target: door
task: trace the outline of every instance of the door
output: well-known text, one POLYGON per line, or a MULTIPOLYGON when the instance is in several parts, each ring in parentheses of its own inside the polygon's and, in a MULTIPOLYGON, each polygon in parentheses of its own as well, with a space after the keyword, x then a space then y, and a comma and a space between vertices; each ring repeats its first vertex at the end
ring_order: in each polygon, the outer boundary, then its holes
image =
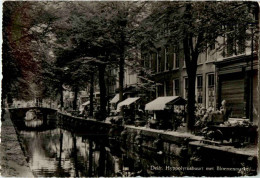
POLYGON ((221 83, 221 101, 226 100, 227 105, 227 109, 232 109, 232 111, 230 117, 237 117, 242 118, 240 117, 245 117, 245 111, 244 92, 244 88, 245 90, 244 83, 244 78, 240 75, 228 74, 226 75, 222 75, 221 78, 222 78, 221 83))

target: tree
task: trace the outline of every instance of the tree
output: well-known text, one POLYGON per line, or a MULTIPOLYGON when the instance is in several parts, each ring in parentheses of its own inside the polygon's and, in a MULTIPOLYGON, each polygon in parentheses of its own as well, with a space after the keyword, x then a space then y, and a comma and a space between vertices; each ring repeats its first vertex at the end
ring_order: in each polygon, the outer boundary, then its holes
POLYGON ((123 91, 124 67, 124 62, 129 56, 126 49, 130 47, 130 43, 133 47, 133 35, 135 23, 134 20, 140 20, 139 18, 135 19, 141 11, 141 6, 136 3, 107 2, 97 3, 93 2, 89 3, 76 2, 69 5, 71 10, 71 15, 65 23, 70 25, 65 25, 65 29, 62 33, 58 35, 59 37, 63 36, 65 40, 69 41, 68 48, 71 50, 76 51, 75 56, 70 59, 71 60, 82 57, 91 57, 95 58, 95 64, 98 69, 100 92, 100 110, 105 116, 106 111, 107 95, 105 82, 106 70, 107 68, 116 63, 119 65, 120 71, 119 79, 121 95, 123 91))
MULTIPOLYGON (((143 25, 149 29, 145 32, 147 37, 148 31, 158 36, 151 41, 145 40, 144 45, 152 41, 151 47, 156 48, 156 46, 164 46, 174 44, 178 44, 182 46, 188 75, 188 107, 187 105, 188 115, 187 124, 189 131, 193 130, 195 118, 194 119, 195 103, 195 83, 197 68, 197 63, 199 54, 207 50, 211 44, 219 44, 219 49, 223 49, 227 44, 220 44, 218 40, 221 37, 228 35, 232 37, 232 41, 244 41, 247 37, 246 33, 249 28, 248 23, 253 22, 252 16, 250 14, 251 3, 239 2, 163 2, 157 2, 152 5, 151 10, 152 12, 150 16, 145 20, 143 25), (150 25, 148 27, 144 24, 150 25)), ((231 48, 234 53, 236 49, 231 48)))
MULTIPOLYGON (((41 85, 38 82, 40 78, 41 61, 40 56, 44 55, 46 51, 41 50, 41 46, 40 44, 48 42, 50 38, 50 27, 55 20, 56 20, 51 12, 53 9, 51 8, 46 11, 45 6, 49 3, 39 2, 5 2, 4 6, 3 41, 3 49, 5 49, 3 55, 3 91, 2 96, 3 100, 7 95, 10 98, 16 97, 15 98, 28 100, 34 98, 35 91, 35 84, 41 85)), ((37 87, 37 89, 42 90, 43 87, 37 87)))
MULTIPOLYGON (((90 66, 97 66, 100 90, 100 111, 102 114, 102 121, 106 116, 106 103, 107 103, 105 79, 104 80, 106 68, 109 61, 113 60, 111 52, 114 42, 110 37, 111 34, 107 25, 107 20, 98 15, 100 10, 94 9, 95 14, 91 12, 87 13, 85 11, 81 11, 81 9, 76 8, 74 12, 74 16, 72 15, 68 22, 72 25, 67 30, 70 34, 69 39, 71 39, 70 51, 74 54, 68 58, 67 57, 67 62, 64 61, 64 56, 61 57, 63 63, 68 63, 69 60, 72 65, 72 61, 79 62, 84 65, 84 62, 92 61, 90 66)), ((84 7, 89 8, 89 6, 94 7, 94 4, 85 4, 79 3, 84 7)), ((79 5, 76 2, 75 6, 79 5)))
POLYGON ((116 49, 115 53, 118 59, 119 71, 119 101, 123 100, 124 77, 125 61, 131 59, 133 54, 134 48, 136 53, 138 49, 138 43, 135 39, 135 35, 137 32, 139 24, 146 14, 146 2, 108 2, 101 4, 102 12, 103 16, 108 17, 110 22, 110 29, 112 29, 112 37, 115 42, 114 48, 116 49))

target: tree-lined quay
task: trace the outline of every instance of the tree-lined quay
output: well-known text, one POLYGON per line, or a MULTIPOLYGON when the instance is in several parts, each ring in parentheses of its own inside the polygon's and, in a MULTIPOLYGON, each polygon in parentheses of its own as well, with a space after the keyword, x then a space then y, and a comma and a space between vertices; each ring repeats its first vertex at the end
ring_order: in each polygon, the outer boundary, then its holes
MULTIPOLYGON (((187 143, 192 149, 204 145, 205 150, 220 146, 254 150, 257 146, 257 126, 259 122, 259 84, 259 60, 258 56, 259 20, 259 4, 254 2, 155 2, 123 1, 121 2, 4 2, 3 7, 3 68, 2 111, 6 108, 22 117, 25 121, 25 127, 32 127, 30 121, 37 120, 35 127, 40 127, 45 124, 47 108, 57 110, 63 119, 67 117, 71 126, 80 127, 82 131, 89 129, 87 124, 83 128, 79 123, 91 122, 109 125, 109 134, 115 129, 121 128, 116 132, 121 133, 120 140, 124 139, 124 132, 132 133, 132 129, 137 133, 144 133, 170 132, 179 135, 189 135, 200 138, 198 143, 187 143)), ((139 134, 135 139, 139 141, 143 139, 143 134, 139 134)))

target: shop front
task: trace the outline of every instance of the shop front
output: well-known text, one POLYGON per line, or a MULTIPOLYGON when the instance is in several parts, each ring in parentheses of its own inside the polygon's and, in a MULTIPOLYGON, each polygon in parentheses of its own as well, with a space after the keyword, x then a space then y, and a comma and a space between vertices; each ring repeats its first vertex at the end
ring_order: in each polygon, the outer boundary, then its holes
POLYGON ((221 105, 221 101, 225 100, 227 105, 227 109, 231 111, 229 118, 233 118, 248 119, 256 125, 258 124, 257 117, 258 110, 257 91, 258 76, 257 61, 257 57, 254 57, 252 61, 252 55, 243 55, 234 57, 221 60, 216 62, 217 86, 217 103, 218 109, 221 105))
POLYGON ((149 117, 148 123, 151 129, 152 128, 168 130, 166 129, 175 130, 176 130, 179 125, 183 122, 185 115, 184 110, 185 112, 185 108, 186 100, 179 96, 166 96, 164 97, 159 97, 147 104, 146 103, 145 110, 146 110, 149 117))
POLYGON ((124 123, 125 122, 127 124, 135 124, 133 123, 137 120, 135 119, 141 119, 140 115, 139 117, 141 111, 139 110, 140 106, 140 97, 134 97, 132 98, 128 98, 119 103, 118 102, 117 108, 117 112, 123 112, 124 123))

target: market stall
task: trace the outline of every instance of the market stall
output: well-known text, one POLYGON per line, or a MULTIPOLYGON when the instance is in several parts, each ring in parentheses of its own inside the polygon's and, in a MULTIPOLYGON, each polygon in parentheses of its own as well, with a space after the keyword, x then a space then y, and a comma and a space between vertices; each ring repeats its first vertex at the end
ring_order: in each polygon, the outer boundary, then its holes
POLYGON ((176 130, 182 119, 184 115, 186 100, 179 96, 166 96, 164 97, 159 97, 147 104, 146 103, 145 109, 150 117, 148 121, 151 128, 164 129, 172 129, 176 130))
POLYGON ((113 109, 116 109, 116 105, 119 101, 119 94, 116 94, 110 101, 109 103, 112 105, 113 109))
POLYGON ((128 124, 133 123, 137 115, 137 113, 139 106, 140 97, 135 97, 131 98, 128 98, 119 103, 118 102, 117 108, 117 112, 119 112, 123 111, 124 122, 125 121, 129 122, 128 123, 128 124))

